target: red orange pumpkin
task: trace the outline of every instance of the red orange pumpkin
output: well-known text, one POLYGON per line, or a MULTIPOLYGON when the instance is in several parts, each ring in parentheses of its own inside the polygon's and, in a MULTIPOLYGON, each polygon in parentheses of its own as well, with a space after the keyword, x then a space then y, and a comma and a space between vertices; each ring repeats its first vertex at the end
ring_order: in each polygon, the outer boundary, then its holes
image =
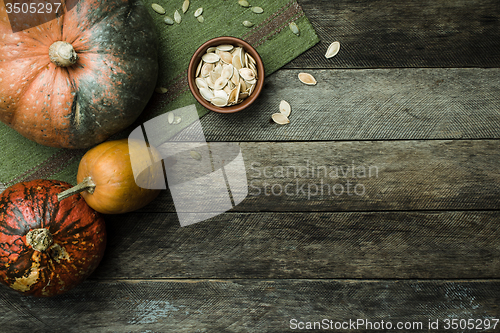
POLYGON ((80 283, 92 273, 98 265, 104 253, 106 242, 105 224, 101 215, 89 207, 81 196, 74 196, 61 202, 57 201, 57 194, 71 187, 68 183, 51 180, 35 180, 29 182, 19 183, 8 188, 0 195, 0 282, 24 294, 36 296, 54 296, 68 291, 80 283))
POLYGON ((158 72, 157 48, 154 30, 150 17, 141 0, 61 0, 60 13, 44 14, 26 14, 9 17, 4 0, 0 0, 0 120, 26 137, 46 146, 69 148, 87 148, 99 143, 133 123, 143 110, 154 90, 158 72), (13 33, 13 25, 27 28, 13 33))

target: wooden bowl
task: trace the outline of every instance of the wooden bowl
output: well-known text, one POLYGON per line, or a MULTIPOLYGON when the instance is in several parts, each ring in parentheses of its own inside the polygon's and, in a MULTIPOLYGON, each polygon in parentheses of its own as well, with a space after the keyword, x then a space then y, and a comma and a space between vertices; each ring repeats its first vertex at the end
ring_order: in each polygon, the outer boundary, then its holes
POLYGON ((265 73, 264 72, 264 66, 261 58, 257 51, 249 44, 238 38, 225 36, 223 37, 217 37, 206 42, 197 49, 190 61, 188 69, 188 79, 189 87, 196 100, 206 108, 212 111, 220 113, 233 113, 243 110, 252 104, 258 97, 261 92, 264 82, 265 73), (214 105, 202 97, 195 82, 196 77, 195 76, 197 68, 202 56, 204 55, 209 47, 218 46, 222 44, 230 44, 236 47, 241 47, 255 59, 258 75, 258 80, 252 95, 243 100, 240 104, 236 104, 232 106, 220 107, 214 105))

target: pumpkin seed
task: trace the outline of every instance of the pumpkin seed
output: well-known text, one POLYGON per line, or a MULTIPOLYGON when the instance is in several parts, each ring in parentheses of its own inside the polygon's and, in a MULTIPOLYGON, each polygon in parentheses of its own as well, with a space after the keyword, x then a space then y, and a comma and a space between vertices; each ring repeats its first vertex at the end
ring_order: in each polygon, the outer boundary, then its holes
POLYGON ((291 112, 291 107, 289 103, 284 100, 283 99, 280 103, 279 110, 280 108, 280 113, 284 115, 285 117, 289 117, 289 116, 291 112))
POLYGON ((239 55, 234 55, 232 61, 232 65, 238 70, 242 69, 242 63, 239 55))
POLYGON ((249 62, 255 65, 256 65, 256 61, 255 60, 250 54, 246 53, 245 56, 248 64, 248 62, 249 62))
POLYGON ((225 51, 221 51, 220 50, 219 55, 221 59, 221 60, 227 64, 231 64, 232 62, 233 55, 230 53, 225 51))
POLYGON ((251 22, 246 20, 242 23, 245 27, 249 27, 249 28, 253 26, 254 24, 251 22))
POLYGON ((257 14, 263 13, 265 11, 260 7, 253 7, 251 8, 252 12, 253 12, 257 14))
POLYGON ((282 125, 290 123, 289 119, 284 115, 281 113, 276 113, 272 115, 272 120, 278 124, 282 125))
POLYGON ((200 89, 203 88, 208 88, 208 84, 207 81, 202 78, 196 78, 195 82, 197 87, 200 89))
POLYGON ((317 81, 316 80, 311 74, 305 73, 299 73, 298 77, 301 82, 307 85, 316 85, 317 81))
POLYGON ((182 18, 179 12, 178 11, 177 9, 174 14, 174 19, 176 23, 180 24, 182 20, 182 18))
POLYGON ((194 15, 197 19, 201 14, 202 16, 203 10, 203 8, 199 7, 201 8, 199 8, 195 11, 194 15))
MULTIPOLYGON (((212 71, 214 67, 213 63, 204 63, 202 67, 200 73, 202 77, 206 77, 209 76, 210 72, 212 71)), ((202 63, 203 63, 203 61, 199 62, 202 63)))
POLYGON ((214 97, 213 91, 207 88, 201 88, 199 91, 203 98, 209 101, 214 97))
POLYGON ((239 5, 243 7, 247 8, 251 5, 247 2, 249 1, 243 0, 239 0, 238 3, 239 5))
POLYGON ((215 63, 219 61, 220 59, 220 58, 217 54, 213 53, 207 53, 202 56, 203 61, 205 61, 207 63, 215 63))
POLYGON ((234 69, 234 67, 230 64, 224 66, 221 75, 221 77, 228 79, 231 79, 233 75, 234 69))
POLYGON ((206 53, 213 53, 218 49, 215 47, 209 47, 206 51, 206 53))
POLYGON ((204 21, 204 17, 201 15, 197 17, 197 20, 201 23, 205 22, 204 21))
POLYGON ((158 93, 163 94, 169 91, 167 90, 169 89, 162 87, 158 87, 154 90, 158 93))
POLYGON ((190 151, 190 154, 192 158, 196 160, 200 160, 202 159, 202 155, 199 153, 195 151, 190 151))
POLYGON ((255 74, 251 69, 247 68, 243 68, 239 70, 239 72, 240 76, 246 81, 248 82, 254 80, 255 78, 255 74))
POLYGON ((154 3, 151 5, 153 10, 157 13, 162 15, 166 13, 165 9, 161 6, 158 4, 154 3))
POLYGON ((224 45, 220 45, 215 48, 218 49, 220 51, 230 52, 231 51, 234 49, 234 46, 229 44, 222 44, 224 45))
POLYGON ((232 105, 236 104, 238 100, 241 86, 239 83, 236 88, 233 89, 229 95, 228 102, 232 105))
POLYGON ((167 117, 168 123, 171 124, 174 122, 174 116, 175 116, 173 112, 170 112, 167 117))
POLYGON ((298 27, 296 23, 295 22, 291 22, 289 25, 290 28, 293 33, 298 36, 300 35, 300 32, 298 27))
POLYGON ((203 65, 203 61, 200 61, 197 67, 197 69, 195 75, 197 78, 200 75, 202 66, 203 65))
POLYGON ((326 58, 331 58, 337 54, 339 52, 340 48, 340 43, 337 41, 335 41, 329 46, 325 55, 326 58))
POLYGON ((236 68, 233 65, 233 76, 231 77, 231 81, 234 85, 238 85, 240 80, 240 78, 239 71, 234 69, 236 68))
POLYGON ((245 54, 246 56, 245 50, 244 52, 243 48, 238 48, 240 49, 236 52, 237 56, 238 54, 241 62, 241 66, 243 67, 246 67, 246 59, 245 54))
POLYGON ((226 98, 219 97, 215 97, 211 99, 211 103, 216 106, 221 107, 227 106, 228 102, 228 99, 226 98))
POLYGON ((186 13, 189 8, 190 2, 189 0, 185 0, 183 3, 182 8, 183 13, 186 13))
POLYGON ((215 79, 214 81, 220 77, 221 77, 223 68, 222 64, 219 61, 213 70, 213 74, 214 74, 213 78, 215 79))
POLYGON ((211 76, 213 75, 209 75, 209 76, 204 79, 208 82, 207 83, 209 88, 213 90, 214 88, 214 82, 216 81, 212 80, 211 76))
POLYGON ((221 90, 227 85, 228 81, 228 79, 221 77, 220 77, 215 81, 214 86, 214 90, 221 90))
POLYGON ((182 120, 180 116, 175 116, 175 118, 173 122, 173 124, 179 124, 181 121, 182 120))
POLYGON ((253 92, 256 86, 256 81, 255 79, 255 83, 254 83, 250 86, 251 87, 247 89, 248 95, 250 96, 253 92))
POLYGON ((216 97, 221 98, 228 99, 229 96, 228 93, 223 90, 215 90, 213 91, 214 95, 214 99, 216 97))
POLYGON ((168 16, 167 15, 164 19, 165 24, 169 25, 173 25, 174 24, 174 20, 170 17, 168 16))

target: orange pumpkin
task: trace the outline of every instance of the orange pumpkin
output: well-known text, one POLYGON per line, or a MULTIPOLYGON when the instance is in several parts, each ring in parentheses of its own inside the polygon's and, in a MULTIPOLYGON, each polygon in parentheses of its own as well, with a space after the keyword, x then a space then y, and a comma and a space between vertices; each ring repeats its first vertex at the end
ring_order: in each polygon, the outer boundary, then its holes
MULTIPOLYGON (((9 14, 4 0, 0 0, 0 120, 26 137, 44 145, 63 148, 87 148, 99 143, 133 123, 145 107, 154 90, 158 73, 157 49, 154 28, 149 15, 141 0, 62 0, 58 13, 44 14, 9 14)), ((45 5, 45 1, 35 1, 45 5)))
POLYGON ((35 180, 16 184, 6 189, 0 196, 0 282, 24 294, 43 297, 55 296, 66 292, 82 282, 95 270, 103 257, 106 245, 106 235, 105 222, 102 216, 90 208, 80 196, 71 198, 63 202, 58 202, 57 194, 71 187, 69 183, 53 180, 35 180))
POLYGON ((79 165, 77 177, 78 185, 58 195, 60 200, 80 192, 89 206, 99 212, 107 214, 119 214, 133 211, 143 207, 156 198, 159 193, 158 184, 165 184, 161 157, 157 150, 146 147, 145 143, 137 140, 124 139, 105 142, 89 150, 82 158, 79 165), (137 165, 145 166, 140 168, 141 173, 137 172, 137 165), (131 156, 134 156, 134 170, 131 161, 131 156), (144 188, 137 185, 137 183, 141 184, 144 188))

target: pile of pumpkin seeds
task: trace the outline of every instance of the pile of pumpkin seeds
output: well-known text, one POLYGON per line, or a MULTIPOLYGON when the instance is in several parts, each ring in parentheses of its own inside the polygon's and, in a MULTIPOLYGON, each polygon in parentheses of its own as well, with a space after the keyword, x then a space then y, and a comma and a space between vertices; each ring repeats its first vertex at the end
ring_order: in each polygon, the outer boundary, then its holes
POLYGON ((206 52, 202 57, 195 74, 195 83, 202 97, 217 107, 222 107, 235 105, 240 103, 254 92, 258 79, 258 73, 255 59, 241 47, 236 47, 229 44, 223 44, 218 46, 208 48, 206 52))

